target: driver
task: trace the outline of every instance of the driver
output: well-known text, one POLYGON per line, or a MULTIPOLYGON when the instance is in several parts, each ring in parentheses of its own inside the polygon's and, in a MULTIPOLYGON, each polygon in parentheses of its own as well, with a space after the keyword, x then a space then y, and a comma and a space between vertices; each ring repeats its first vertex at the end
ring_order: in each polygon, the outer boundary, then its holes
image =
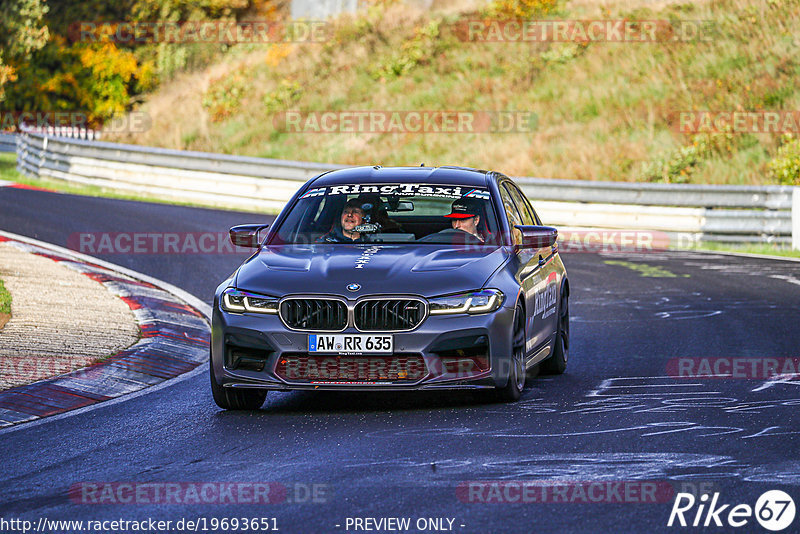
POLYGON ((361 202, 356 199, 351 199, 344 206, 340 219, 340 224, 335 224, 333 228, 326 234, 320 237, 316 242, 327 243, 362 243, 366 241, 366 237, 355 229, 362 224, 365 216, 365 212, 361 206, 361 202))
POLYGON ((471 198, 463 197, 456 200, 452 203, 450 214, 445 215, 446 218, 451 218, 452 229, 462 231, 470 234, 482 242, 485 240, 478 231, 478 226, 480 222, 481 205, 479 200, 471 198))

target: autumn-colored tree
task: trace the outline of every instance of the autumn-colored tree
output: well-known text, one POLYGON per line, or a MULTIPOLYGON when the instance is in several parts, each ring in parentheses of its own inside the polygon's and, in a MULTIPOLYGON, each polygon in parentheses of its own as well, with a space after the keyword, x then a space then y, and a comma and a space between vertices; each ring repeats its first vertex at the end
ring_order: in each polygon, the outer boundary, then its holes
POLYGON ((90 121, 96 125, 131 108, 140 94, 154 88, 159 78, 167 79, 179 71, 204 66, 229 45, 223 43, 164 43, 121 41, 113 34, 116 23, 143 22, 176 22, 250 19, 273 11, 271 7, 286 0, 62 0, 45 5, 45 0, 1 0, 0 5, 0 110, 29 111, 79 111, 88 115, 90 121), (85 23, 95 30, 88 39, 75 30, 85 23))
POLYGON ((4 87, 6 83, 16 81, 18 74, 11 62, 28 59, 30 53, 44 46, 48 38, 48 29, 42 22, 47 9, 42 0, 3 0, 0 4, 0 103, 4 98, 4 87))

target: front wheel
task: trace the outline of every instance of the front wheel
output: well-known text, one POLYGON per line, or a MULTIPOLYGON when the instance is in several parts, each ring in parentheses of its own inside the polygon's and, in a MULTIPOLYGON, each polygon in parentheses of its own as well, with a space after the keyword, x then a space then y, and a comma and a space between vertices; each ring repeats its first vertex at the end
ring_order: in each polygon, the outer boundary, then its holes
POLYGON ((224 388, 217 383, 213 372, 213 366, 209 360, 211 386, 213 397, 215 402, 220 408, 228 410, 257 410, 262 406, 266 398, 267 394, 267 390, 252 389, 224 388))
POLYGON ((508 380, 506 386, 497 390, 498 395, 501 400, 505 402, 514 402, 519 399, 525 386, 526 379, 525 356, 525 315, 520 305, 516 307, 513 323, 512 338, 512 352, 508 375, 508 380))
POLYGON ((569 297, 565 286, 562 290, 561 301, 559 309, 559 317, 553 355, 541 364, 542 372, 546 374, 563 374, 566 369, 569 356, 569 297))

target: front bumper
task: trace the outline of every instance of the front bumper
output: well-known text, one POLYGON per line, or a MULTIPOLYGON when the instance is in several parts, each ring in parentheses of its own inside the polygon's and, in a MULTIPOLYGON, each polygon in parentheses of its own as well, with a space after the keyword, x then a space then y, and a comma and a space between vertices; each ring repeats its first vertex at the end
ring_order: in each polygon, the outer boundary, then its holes
MULTIPOLYGON (((225 387, 260 388, 274 390, 391 390, 396 391, 446 389, 475 389, 501 387, 506 383, 511 354, 510 335, 514 309, 502 307, 494 312, 477 315, 467 314, 428 316, 420 326, 409 332, 390 332, 394 337, 394 356, 419 355, 424 360, 427 373, 419 380, 385 380, 366 382, 320 380, 312 381, 295 381, 275 373, 281 357, 308 356, 308 332, 292 330, 286 327, 276 315, 223 312, 215 301, 212 322, 211 364, 217 383, 225 387), (458 367, 453 364, 454 355, 476 354, 485 352, 485 363, 478 368, 458 367)), ((342 334, 360 334, 356 329, 346 329, 342 334)), ((358 359, 359 355, 347 355, 347 359, 358 359)))

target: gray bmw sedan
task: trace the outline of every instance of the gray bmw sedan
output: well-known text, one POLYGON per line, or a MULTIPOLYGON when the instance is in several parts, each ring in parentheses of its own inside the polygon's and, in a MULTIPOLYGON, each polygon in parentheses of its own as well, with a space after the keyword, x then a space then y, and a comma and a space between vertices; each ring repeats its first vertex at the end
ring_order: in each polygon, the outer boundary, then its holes
POLYGON ((294 195, 272 225, 247 224, 229 230, 234 245, 254 248, 254 252, 216 291, 213 308, 210 382, 216 403, 224 409, 258 409, 270 390, 374 390, 492 389, 505 401, 517 401, 532 370, 559 375, 566 370, 569 344, 569 281, 558 251, 556 228, 543 226, 535 209, 512 180, 500 173, 456 167, 385 168, 376 166, 331 171, 310 180, 294 195))

